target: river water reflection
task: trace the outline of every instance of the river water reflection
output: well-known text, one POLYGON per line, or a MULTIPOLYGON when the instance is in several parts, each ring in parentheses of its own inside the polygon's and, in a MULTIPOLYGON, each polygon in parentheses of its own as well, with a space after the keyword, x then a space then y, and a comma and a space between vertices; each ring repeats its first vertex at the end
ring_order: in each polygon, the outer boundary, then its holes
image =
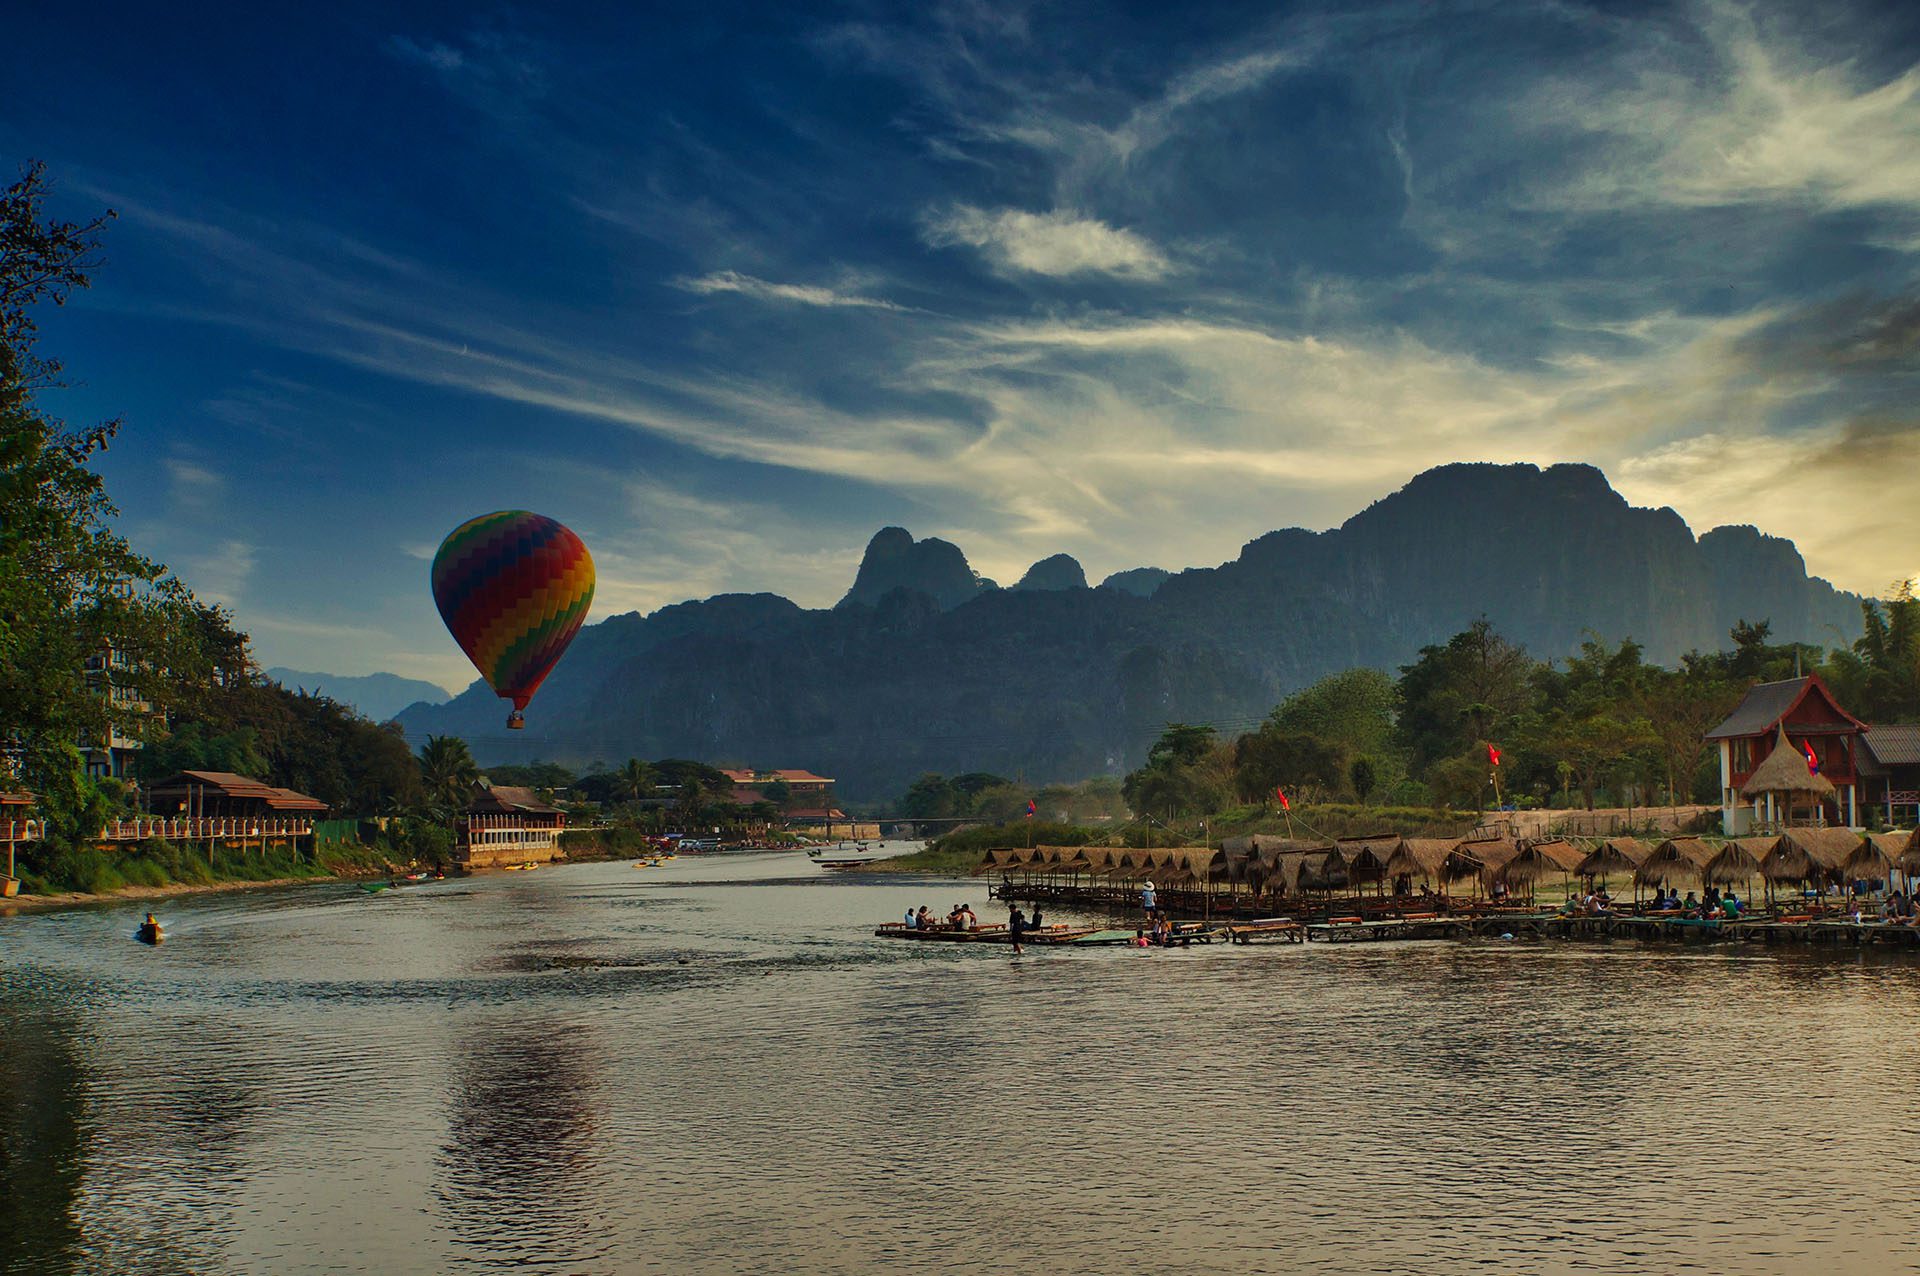
POLYGON ((1496 943, 1035 953, 877 941, 870 928, 918 904, 984 903, 981 883, 825 876, 793 855, 690 858, 653 870, 586 864, 372 894, 331 886, 181 900, 163 909, 171 939, 157 951, 131 943, 132 906, 0 919, 0 1273, 868 1272, 878 1267, 1216 1272, 1351 1271, 1886 1272, 1920 1263, 1913 1079, 1920 1074, 1920 965, 1902 957, 1496 943))

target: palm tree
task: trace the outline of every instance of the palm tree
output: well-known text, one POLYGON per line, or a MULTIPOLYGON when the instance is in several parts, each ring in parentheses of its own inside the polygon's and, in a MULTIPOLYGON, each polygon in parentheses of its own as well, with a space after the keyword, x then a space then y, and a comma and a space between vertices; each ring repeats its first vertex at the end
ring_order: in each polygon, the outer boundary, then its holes
POLYGON ((684 778, 680 790, 680 808, 684 821, 690 824, 698 821, 701 809, 707 797, 706 787, 697 775, 689 775, 684 778))
POLYGON ((465 740, 445 735, 428 737, 420 753, 419 762, 429 807, 448 817, 466 808, 474 786, 481 780, 481 774, 465 740))
POLYGON ((617 789, 628 801, 637 801, 651 794, 656 784, 655 772, 647 763, 636 758, 630 758, 617 772, 617 789))

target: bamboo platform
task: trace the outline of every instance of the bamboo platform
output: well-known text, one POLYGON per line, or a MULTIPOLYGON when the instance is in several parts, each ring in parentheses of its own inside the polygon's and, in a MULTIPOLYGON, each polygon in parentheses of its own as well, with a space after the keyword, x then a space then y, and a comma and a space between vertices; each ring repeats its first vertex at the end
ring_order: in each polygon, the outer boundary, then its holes
POLYGON ((1229 942, 1239 944, 1268 943, 1283 943, 1298 944, 1306 942, 1306 926, 1288 917, 1256 919, 1250 922, 1231 924, 1226 928, 1229 942))
POLYGON ((1350 942, 1374 942, 1392 940, 1458 939, 1472 934, 1473 922, 1466 917, 1424 917, 1369 920, 1357 918, 1332 920, 1306 925, 1306 940, 1331 943, 1350 942))

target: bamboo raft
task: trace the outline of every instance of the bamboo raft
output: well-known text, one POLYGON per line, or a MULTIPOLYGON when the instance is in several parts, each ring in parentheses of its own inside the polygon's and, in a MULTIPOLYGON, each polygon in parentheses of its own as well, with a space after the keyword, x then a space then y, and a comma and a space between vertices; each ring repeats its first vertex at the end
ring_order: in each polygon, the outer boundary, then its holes
POLYGON ((1297 944, 1306 942, 1307 928, 1301 923, 1286 917, 1256 919, 1250 922, 1230 924, 1227 928, 1229 942, 1243 945, 1268 942, 1297 944))
POLYGON ((1431 914, 1371 920, 1357 916, 1333 918, 1326 922, 1306 925, 1306 940, 1321 942, 1376 942, 1388 940, 1447 939, 1465 938, 1473 932, 1474 919, 1463 917, 1443 917, 1431 914))

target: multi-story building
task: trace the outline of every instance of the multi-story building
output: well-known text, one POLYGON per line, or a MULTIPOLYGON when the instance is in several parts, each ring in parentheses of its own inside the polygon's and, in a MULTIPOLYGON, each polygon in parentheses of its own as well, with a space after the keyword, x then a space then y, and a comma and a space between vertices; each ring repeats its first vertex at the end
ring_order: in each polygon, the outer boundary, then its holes
POLYGON ((1860 827, 1860 739, 1867 727, 1841 707, 1817 674, 1804 677, 1754 685, 1727 719, 1705 736, 1719 746, 1724 832, 1731 837, 1758 831, 1767 818, 1763 804, 1741 794, 1743 788, 1782 740, 1797 754, 1810 757, 1816 771, 1834 787, 1833 799, 1822 803, 1824 822, 1860 827))
POLYGON ((130 683, 134 667, 131 658, 117 649, 109 648, 86 658, 85 675, 89 689, 106 701, 113 712, 113 721, 99 734, 83 733, 77 742, 85 759, 87 775, 92 778, 126 778, 132 774, 136 755, 143 746, 140 738, 127 732, 124 723, 129 716, 145 715, 151 708, 130 683))

